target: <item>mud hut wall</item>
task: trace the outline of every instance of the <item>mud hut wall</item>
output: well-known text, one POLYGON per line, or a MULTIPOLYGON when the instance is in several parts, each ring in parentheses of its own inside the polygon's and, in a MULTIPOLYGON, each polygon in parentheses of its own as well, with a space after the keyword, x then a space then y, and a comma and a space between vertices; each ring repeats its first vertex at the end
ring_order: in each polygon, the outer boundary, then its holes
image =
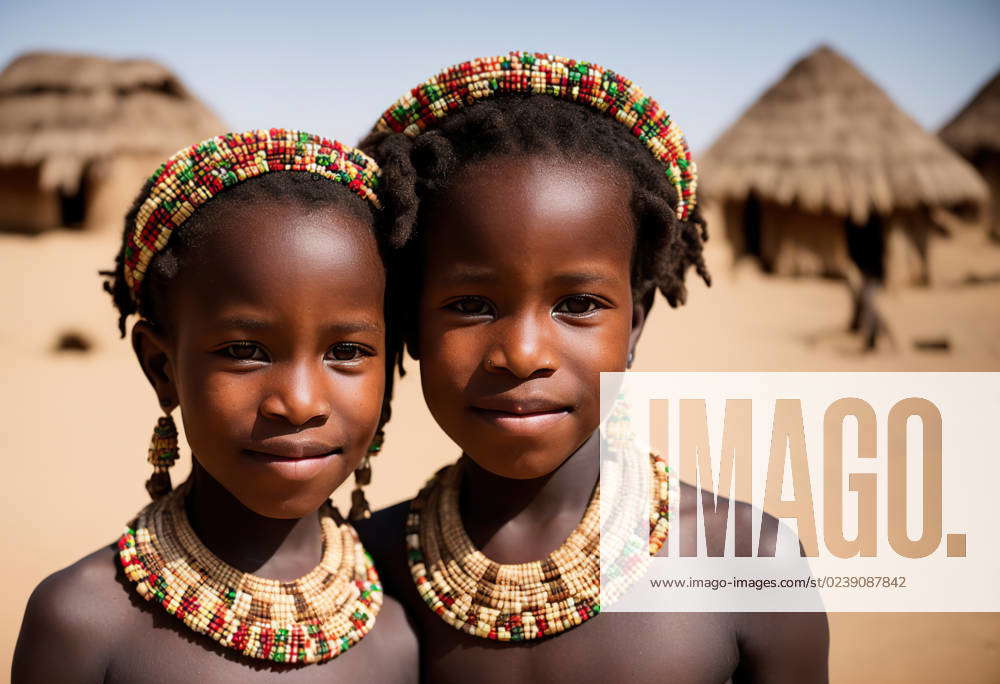
POLYGON ((766 202, 762 205, 761 244, 762 257, 771 261, 775 273, 794 276, 831 277, 846 276, 851 265, 847 250, 842 219, 829 214, 813 214, 804 212, 797 208, 766 202))
POLYGON ((39 171, 37 167, 29 166, 0 166, 0 230, 15 232, 38 232, 59 225, 61 219, 59 198, 56 192, 42 189, 39 182, 39 171))
POLYGON ((116 233, 122 229, 123 219, 146 180, 163 160, 157 155, 136 155, 120 155, 94 163, 89 171, 87 205, 85 224, 86 230, 95 232, 111 231, 116 233))
MULTIPOLYGON (((843 277, 852 268, 843 232, 843 220, 831 215, 806 213, 795 207, 786 207, 776 203, 764 201, 760 203, 759 231, 759 258, 764 271, 787 276, 824 276, 843 277)), ((724 227, 716 232, 724 234, 736 259, 751 254, 744 228, 747 202, 740 200, 727 200, 721 213, 724 227)))
POLYGON ((731 249, 734 259, 738 259, 748 254, 746 239, 743 228, 743 214, 746 202, 731 200, 722 203, 722 209, 716 215, 720 217, 721 225, 713 225, 709 222, 709 230, 718 235, 724 236, 731 249))
MULTIPOLYGON (((844 218, 826 213, 814 214, 775 203, 763 202, 761 206, 760 231, 760 262, 765 271, 786 276, 837 277, 852 278, 858 272, 847 251, 844 218)), ((927 283, 929 277, 928 244, 934 231, 929 217, 925 210, 896 211, 885 220, 885 282, 888 287, 903 287, 927 283)), ((721 213, 723 225, 715 227, 716 234, 724 235, 732 250, 735 260, 748 255, 744 224, 745 201, 730 200, 725 202, 721 213)))

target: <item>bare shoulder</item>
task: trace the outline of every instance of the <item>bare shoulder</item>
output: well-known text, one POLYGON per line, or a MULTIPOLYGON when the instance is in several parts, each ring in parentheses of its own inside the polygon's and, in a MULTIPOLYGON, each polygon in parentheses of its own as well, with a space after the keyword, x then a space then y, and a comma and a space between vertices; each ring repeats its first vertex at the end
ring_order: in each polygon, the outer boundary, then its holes
POLYGON ((127 593, 117 579, 116 548, 111 545, 102 548, 44 579, 35 589, 28 600, 14 656, 12 678, 14 682, 47 681, 51 682, 101 680, 117 633, 126 627, 130 605, 127 593))
POLYGON ((418 662, 418 643, 415 631, 402 606, 396 599, 386 595, 376 621, 375 632, 380 632, 379 651, 386 653, 391 653, 398 662, 401 673, 411 672, 416 674, 418 662))
MULTIPOLYGON (((740 664, 733 681, 769 682, 780 683, 814 682, 820 684, 828 682, 829 628, 826 612, 753 612, 740 615, 738 634, 740 649, 740 664)), ((779 520, 766 512, 761 512, 758 547, 752 554, 761 557, 776 556, 779 520)), ((738 501, 736 511, 737 521, 743 520, 747 525, 752 524, 757 508, 738 501)), ((802 567, 808 573, 807 566, 802 567)))
POLYGON ((114 545, 108 545, 88 555, 69 566, 48 576, 35 588, 28 601, 25 618, 43 619, 50 629, 59 626, 69 628, 79 627, 89 629, 113 626, 100 624, 111 620, 103 620, 101 614, 111 608, 128 605, 128 599, 117 577, 117 550, 114 545))
MULTIPOLYGON (((739 664, 733 682, 827 682, 829 635, 827 616, 824 612, 746 612, 729 614, 729 623, 735 635, 739 650, 739 664)), ((740 557, 774 557, 778 549, 779 519, 747 503, 729 499, 681 482, 680 487, 680 518, 682 554, 686 543, 690 554, 694 555, 693 542, 702 531, 695 528, 703 521, 706 547, 711 555, 723 555, 727 538, 735 538, 736 555, 740 557), (697 508, 702 515, 695 515, 697 508)))
POLYGON ((829 631, 827 615, 823 612, 772 613, 746 613, 742 615, 739 631, 740 663, 734 681, 789 683, 808 682, 822 684, 828 681, 829 631))
MULTIPOLYGON (((736 555, 740 557, 774 555, 774 548, 769 535, 763 535, 763 541, 756 551, 753 546, 753 537, 757 531, 753 530, 754 512, 760 510, 743 501, 732 500, 724 496, 717 496, 712 492, 681 481, 679 488, 679 513, 680 525, 684 528, 681 532, 682 553, 695 556, 694 545, 702 531, 697 529, 698 522, 703 523, 705 541, 710 554, 716 556, 723 555, 727 538, 734 538, 736 555), (729 522, 729 510, 733 506, 733 526, 729 522)), ((765 512, 762 516, 761 530, 777 529, 778 520, 765 512)))

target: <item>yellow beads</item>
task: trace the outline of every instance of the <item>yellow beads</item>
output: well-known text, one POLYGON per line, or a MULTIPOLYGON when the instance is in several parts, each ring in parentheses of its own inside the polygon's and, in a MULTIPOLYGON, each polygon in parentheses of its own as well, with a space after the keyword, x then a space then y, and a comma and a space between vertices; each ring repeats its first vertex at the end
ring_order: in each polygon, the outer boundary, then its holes
POLYGON ((377 572, 351 525, 343 523, 329 506, 321 512, 324 546, 320 565, 296 581, 280 582, 242 572, 222 561, 204 547, 189 525, 183 502, 189 487, 187 483, 146 507, 119 540, 119 560, 127 577, 142 598, 159 603, 165 611, 183 621, 193 631, 210 636, 222 645, 249 657, 287 663, 310 663, 328 660, 351 648, 371 630, 382 603, 382 591, 377 572))
MULTIPOLYGON (((554 635, 577 626, 600 612, 600 486, 596 488, 581 521, 561 546, 542 560, 518 564, 498 564, 473 546, 462 524, 458 504, 461 465, 455 464, 439 472, 413 501, 406 525, 406 540, 410 569, 417 591, 428 607, 454 628, 477 637, 501 641, 523 641, 554 635)), ((653 478, 649 505, 651 528, 648 547, 651 554, 657 553, 666 539, 669 486, 662 459, 651 455, 650 464, 653 478)))

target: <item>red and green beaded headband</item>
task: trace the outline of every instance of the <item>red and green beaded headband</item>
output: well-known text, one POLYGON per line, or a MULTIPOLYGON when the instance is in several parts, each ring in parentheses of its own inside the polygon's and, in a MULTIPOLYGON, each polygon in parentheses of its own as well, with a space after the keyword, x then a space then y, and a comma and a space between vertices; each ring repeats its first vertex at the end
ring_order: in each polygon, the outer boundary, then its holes
POLYGON ((411 90, 384 113, 375 127, 376 131, 404 133, 412 137, 435 125, 452 111, 498 93, 543 94, 584 105, 611 116, 626 126, 665 167, 667 178, 678 192, 676 215, 683 220, 690 216, 696 204, 697 172, 683 133, 659 104, 626 77, 595 64, 546 54, 514 51, 505 56, 480 58, 450 67, 411 90))
POLYGON ((136 302, 144 275, 153 257, 164 248, 172 232, 182 225, 200 206, 227 188, 253 177, 276 171, 299 171, 313 173, 346 186, 377 209, 380 205, 375 193, 380 177, 379 168, 373 160, 360 151, 339 142, 301 131, 278 129, 226 134, 206 140, 178 152, 158 168, 150 178, 151 187, 137 214, 134 229, 127 238, 125 249, 124 277, 136 302))

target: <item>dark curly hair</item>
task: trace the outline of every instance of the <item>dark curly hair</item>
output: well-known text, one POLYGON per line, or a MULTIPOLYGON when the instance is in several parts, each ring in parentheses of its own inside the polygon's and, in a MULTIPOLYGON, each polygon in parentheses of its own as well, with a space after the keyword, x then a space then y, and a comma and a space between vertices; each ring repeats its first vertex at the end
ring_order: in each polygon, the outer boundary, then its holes
MULTIPOLYGON (((178 229, 173 232, 164 248, 151 260, 139 292, 139 303, 135 302, 124 276, 124 251, 127 237, 133 231, 137 213, 150 192, 151 182, 146 182, 125 218, 123 236, 113 269, 99 272, 105 279, 104 288, 111 296, 118 313, 118 326, 121 336, 125 335, 127 318, 135 313, 157 329, 168 331, 167 293, 170 283, 219 219, 227 206, 238 204, 276 203, 297 204, 312 208, 328 207, 341 210, 371 226, 384 264, 388 255, 387 233, 381 217, 369 204, 345 186, 315 174, 297 171, 276 171, 248 179, 227 189, 204 204, 178 229)), ((393 374, 400 345, 394 342, 394 328, 387 319, 386 372, 386 389, 380 427, 389 421, 393 374)), ((389 311, 388 289, 385 310, 389 311)))
MULTIPOLYGON (((639 139, 620 123, 587 107, 545 95, 500 94, 449 114, 439 125, 412 138, 400 133, 372 132, 360 143, 360 148, 377 160, 383 172, 383 194, 389 243, 394 250, 390 270, 399 286, 411 297, 422 277, 420 262, 424 208, 430 199, 447 189, 450 181, 465 165, 499 155, 557 154, 570 158, 591 158, 616 163, 631 180, 631 206, 635 219, 636 237, 631 268, 634 302, 649 304, 656 289, 660 291, 672 307, 686 301, 685 274, 691 265, 708 285, 711 281, 703 256, 703 242, 708 239, 706 225, 697 207, 686 222, 676 217, 677 194, 660 165, 639 139)), ((394 314, 407 321, 413 313, 400 311, 394 314)))

